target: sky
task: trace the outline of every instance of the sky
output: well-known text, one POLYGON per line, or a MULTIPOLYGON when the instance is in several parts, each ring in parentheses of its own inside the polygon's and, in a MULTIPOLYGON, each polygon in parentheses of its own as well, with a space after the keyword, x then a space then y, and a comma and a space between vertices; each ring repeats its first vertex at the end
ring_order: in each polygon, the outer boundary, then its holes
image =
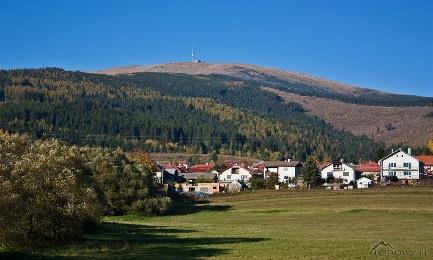
POLYGON ((224 0, 194 0, 114 1, 78 0, 48 1, 0 0, 0 69, 50 67, 59 67, 69 70, 94 71, 108 67, 138 64, 155 64, 191 60, 191 43, 195 42, 199 58, 210 63, 227 63, 231 62, 252 64, 305 73, 324 78, 389 92, 427 96, 433 96, 433 0, 288 0, 284 1, 224 0))

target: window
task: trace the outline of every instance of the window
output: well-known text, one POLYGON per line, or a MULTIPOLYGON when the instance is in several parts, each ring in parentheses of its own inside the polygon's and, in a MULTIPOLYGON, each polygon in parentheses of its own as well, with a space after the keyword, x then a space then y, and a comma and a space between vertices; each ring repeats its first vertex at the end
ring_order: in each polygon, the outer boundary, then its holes
POLYGON ((343 172, 343 176, 349 177, 347 176, 349 176, 349 172, 343 172))
POLYGON ((396 167, 396 163, 389 163, 389 168, 396 167))
POLYGON ((239 174, 239 168, 232 168, 232 174, 239 174))
POLYGON ((406 168, 412 169, 411 168, 411 163, 405 163, 402 165, 406 168))
POLYGON ((227 180, 231 180, 231 175, 227 175, 227 180))
POLYGON ((200 187, 200 192, 207 193, 209 192, 207 187, 202 187, 201 189, 200 187))
POLYGON ((241 179, 243 180, 248 179, 248 176, 246 175, 241 175, 241 179))
POLYGON ((394 171, 390 171, 388 175, 391 176, 396 176, 396 172, 394 171))
POLYGON ((284 179, 287 180, 289 179, 289 176, 284 176, 284 179))
POLYGON ((286 167, 282 169, 284 170, 282 171, 286 171, 290 170, 286 167))
POLYGON ((405 171, 404 174, 404 176, 411 176, 411 172, 405 171))

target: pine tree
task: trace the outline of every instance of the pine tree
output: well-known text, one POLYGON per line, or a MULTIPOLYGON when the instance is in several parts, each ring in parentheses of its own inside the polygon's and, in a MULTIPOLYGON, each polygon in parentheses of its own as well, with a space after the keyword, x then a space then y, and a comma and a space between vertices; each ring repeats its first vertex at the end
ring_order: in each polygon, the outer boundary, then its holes
POLYGON ((301 177, 306 185, 307 183, 309 190, 313 184, 313 186, 314 186, 320 183, 320 178, 321 178, 318 167, 316 158, 315 157, 310 155, 311 156, 308 156, 306 161, 302 167, 301 170, 301 177))

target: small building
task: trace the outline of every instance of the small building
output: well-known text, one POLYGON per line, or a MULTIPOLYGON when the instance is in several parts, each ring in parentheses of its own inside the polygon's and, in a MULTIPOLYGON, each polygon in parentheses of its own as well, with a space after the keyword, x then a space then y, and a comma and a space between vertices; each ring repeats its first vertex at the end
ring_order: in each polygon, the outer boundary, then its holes
POLYGON ((420 161, 411 155, 411 149, 409 148, 406 154, 402 149, 398 149, 380 160, 379 161, 381 168, 381 174, 382 180, 387 177, 396 176, 400 180, 416 180, 420 179, 424 172, 424 167, 421 161, 420 161))
POLYGON ((302 168, 302 163, 299 161, 294 161, 289 160, 285 161, 268 161, 263 164, 264 168, 263 170, 263 174, 264 178, 270 177, 269 176, 269 174, 276 173, 278 176, 279 182, 283 183, 290 179, 297 178, 299 177, 301 166, 302 168))
POLYGON ((371 187, 373 182, 372 180, 365 177, 362 177, 356 181, 357 185, 357 187, 358 189, 369 188, 371 187))
POLYGON ((221 172, 219 176, 219 180, 221 184, 229 184, 235 181, 237 181, 248 182, 249 180, 252 176, 253 172, 250 170, 246 168, 237 165, 233 165, 221 172))
POLYGON ((326 164, 328 165, 323 165, 323 169, 321 171, 321 175, 322 179, 329 179, 327 178, 332 177, 336 179, 342 179, 342 180, 344 184, 348 184, 351 182, 355 183, 354 182, 359 178, 360 174, 354 167, 350 165, 343 162, 334 162, 330 163, 326 164))
POLYGON ((365 176, 370 177, 370 176, 375 180, 373 181, 378 182, 380 178, 381 169, 379 164, 375 162, 369 161, 370 162, 363 163, 357 166, 356 169, 356 170, 360 172, 361 176, 365 176))

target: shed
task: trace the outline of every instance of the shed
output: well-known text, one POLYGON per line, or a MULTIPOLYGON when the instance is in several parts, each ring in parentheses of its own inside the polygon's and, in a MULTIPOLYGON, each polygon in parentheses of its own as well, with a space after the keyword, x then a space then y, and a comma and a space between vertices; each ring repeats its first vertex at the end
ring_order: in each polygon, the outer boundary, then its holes
POLYGON ((357 183, 357 188, 361 189, 364 188, 368 188, 372 186, 372 180, 369 179, 365 177, 362 177, 356 181, 357 183))

